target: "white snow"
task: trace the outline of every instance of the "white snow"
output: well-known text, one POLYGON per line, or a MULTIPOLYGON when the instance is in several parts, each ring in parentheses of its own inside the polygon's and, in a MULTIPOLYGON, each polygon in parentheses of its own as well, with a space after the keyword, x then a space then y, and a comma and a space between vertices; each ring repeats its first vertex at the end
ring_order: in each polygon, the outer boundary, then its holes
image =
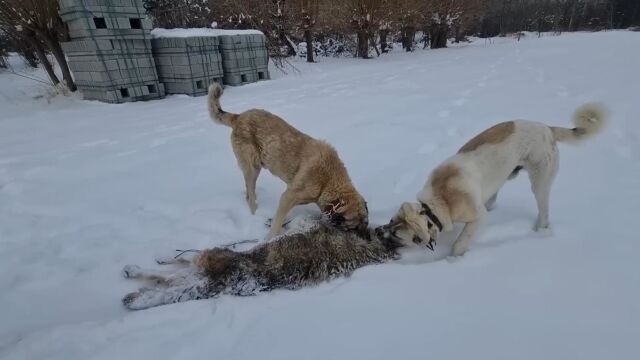
POLYGON ((186 28, 188 29, 180 28, 171 29, 155 28, 151 32, 152 38, 175 38, 198 37, 226 36, 235 35, 241 35, 264 34, 258 30, 230 30, 206 28, 186 28))
MULTIPOLYGON (((573 109, 589 100, 603 101, 612 111, 610 126, 601 136, 579 147, 561 146, 561 168, 552 192, 551 214, 552 230, 543 234, 531 231, 537 210, 525 174, 506 185, 469 253, 457 261, 442 260, 449 254, 453 234, 442 235, 434 254, 422 249, 406 250, 401 261, 361 269, 349 278, 298 291, 278 291, 251 298, 226 297, 165 306, 138 312, 124 311, 119 299, 140 285, 122 278, 119 271, 129 262, 152 268, 155 254, 182 248, 204 248, 244 239, 262 238, 267 232, 263 222, 274 214, 284 184, 264 170, 258 182, 258 214, 251 216, 244 200, 243 181, 229 144, 230 129, 210 122, 203 97, 172 96, 160 101, 111 105, 58 96, 47 102, 45 86, 4 72, 0 77, 0 359, 14 359, 372 359, 637 359, 640 316, 640 243, 635 225, 640 215, 639 33, 621 31, 554 36, 494 39, 436 51, 396 52, 371 60, 320 58, 318 64, 295 63, 299 70, 284 76, 273 70, 274 80, 225 90, 222 102, 225 110, 238 112, 253 107, 269 109, 306 133, 328 140, 337 148, 355 183, 368 201, 372 224, 386 223, 401 202, 414 199, 430 171, 476 133, 499 121, 522 118, 568 127, 573 109)), ((318 214, 313 205, 295 209, 295 214, 318 214)))

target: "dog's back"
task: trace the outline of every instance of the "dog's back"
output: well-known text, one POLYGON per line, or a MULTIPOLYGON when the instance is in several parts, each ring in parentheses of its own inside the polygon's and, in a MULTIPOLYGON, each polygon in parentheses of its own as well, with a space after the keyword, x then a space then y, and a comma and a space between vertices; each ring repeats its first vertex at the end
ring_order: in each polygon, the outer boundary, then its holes
POLYGON ((599 133, 607 122, 608 116, 607 109, 596 103, 587 103, 576 110, 572 118, 575 128, 567 128, 551 126, 540 122, 524 120, 517 120, 500 123, 482 132, 463 145, 456 155, 445 162, 444 166, 454 165, 466 180, 468 187, 479 186, 483 203, 498 191, 507 179, 512 178, 515 169, 523 168, 529 171, 548 167, 553 168, 557 167, 557 142, 563 142, 576 144, 588 139, 599 133))
POLYGON ((300 165, 300 161, 305 158, 303 154, 311 147, 317 147, 320 142, 298 130, 276 115, 261 109, 251 109, 238 114, 229 113, 221 109, 220 98, 224 92, 219 84, 214 84, 209 87, 208 106, 211 119, 215 122, 232 128, 231 141, 237 156, 248 158, 256 158, 255 161, 286 182, 291 181, 300 165))

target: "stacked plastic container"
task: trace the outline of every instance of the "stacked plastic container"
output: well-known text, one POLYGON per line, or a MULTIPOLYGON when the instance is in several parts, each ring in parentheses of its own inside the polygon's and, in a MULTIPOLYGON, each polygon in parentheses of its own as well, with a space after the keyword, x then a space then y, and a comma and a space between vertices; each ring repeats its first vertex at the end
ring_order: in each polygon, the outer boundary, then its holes
POLYGON ((222 63, 224 74, 224 83, 232 86, 269 79, 268 64, 268 54, 265 42, 265 36, 262 34, 236 34, 220 36, 220 49, 222 57, 222 63))
POLYGON ((214 82, 222 83, 223 73, 222 62, 219 47, 219 37, 193 36, 195 37, 161 37, 152 39, 153 54, 157 65, 158 75, 161 82, 165 84, 166 94, 186 94, 194 96, 203 95, 207 93, 208 86, 214 82))
POLYGON ((62 44, 77 85, 82 92, 85 99, 98 100, 111 103, 117 103, 162 98, 165 93, 164 86, 159 82, 152 52, 150 33, 152 25, 151 20, 147 18, 141 0, 59 0, 61 17, 68 27, 72 41, 62 44))
POLYGON ((153 52, 156 62, 160 81, 165 84, 167 94, 187 94, 195 96, 206 94, 208 86, 214 82, 219 82, 229 85, 239 85, 269 79, 268 64, 268 56, 264 34, 255 30, 224 30, 200 28, 202 29, 155 29, 151 32, 153 52))

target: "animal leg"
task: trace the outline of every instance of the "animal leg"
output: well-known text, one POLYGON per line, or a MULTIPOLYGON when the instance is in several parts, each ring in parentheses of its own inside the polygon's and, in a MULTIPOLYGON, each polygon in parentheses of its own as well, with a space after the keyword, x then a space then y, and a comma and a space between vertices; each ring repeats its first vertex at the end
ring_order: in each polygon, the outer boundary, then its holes
POLYGON ((287 189, 281 196, 278 208, 271 225, 271 229, 269 233, 268 238, 270 239, 280 234, 286 215, 290 212, 292 208, 298 204, 297 198, 294 193, 291 189, 287 189))
POLYGON ((209 294, 203 284, 196 283, 188 285, 173 286, 166 288, 158 288, 142 289, 138 291, 127 294, 122 300, 123 305, 130 310, 140 310, 162 305, 212 297, 218 294, 209 294))
POLYGON ((236 143, 232 141, 234 150, 239 166, 243 173, 245 184, 246 196, 246 200, 250 210, 251 214, 255 214, 257 207, 257 199, 255 191, 257 180, 261 170, 261 165, 258 151, 251 145, 244 143, 240 143, 236 145, 236 143))
POLYGON ((132 279, 137 279, 149 282, 155 285, 167 286, 171 284, 170 274, 165 272, 157 271, 158 270, 143 269, 136 265, 127 265, 123 268, 122 273, 125 278, 132 279))
POLYGON ((484 217, 484 212, 479 214, 478 218, 476 220, 466 223, 462 231, 454 243, 452 256, 461 256, 465 254, 468 250, 472 239, 475 235, 484 217))
POLYGON ((531 186, 537 203, 538 211, 538 215, 534 229, 535 231, 548 228, 549 226, 549 202, 551 187, 558 170, 558 154, 556 149, 547 161, 537 164, 529 172, 529 177, 531 182, 531 186))

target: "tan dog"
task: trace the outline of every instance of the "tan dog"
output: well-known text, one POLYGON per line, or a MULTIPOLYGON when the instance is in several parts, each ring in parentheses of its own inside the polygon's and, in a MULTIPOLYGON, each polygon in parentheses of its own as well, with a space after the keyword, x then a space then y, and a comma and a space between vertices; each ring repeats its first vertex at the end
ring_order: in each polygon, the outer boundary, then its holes
POLYGON ((432 250, 439 232, 452 230, 454 221, 465 223, 464 228, 453 245, 453 256, 461 256, 468 250, 470 242, 486 213, 494 207, 498 191, 507 180, 515 177, 521 169, 527 170, 538 208, 538 215, 535 230, 549 227, 549 199, 551 186, 559 166, 559 160, 556 142, 578 143, 598 133, 607 121, 607 110, 596 104, 586 104, 576 110, 573 119, 574 129, 555 127, 532 121, 511 121, 498 124, 474 137, 456 153, 433 171, 423 189, 418 195, 418 203, 404 203, 389 224, 376 229, 377 236, 392 238, 407 243, 423 243, 432 250))
POLYGON ((271 173, 284 181, 287 185, 286 191, 282 194, 277 211, 271 225, 270 238, 279 234, 286 216, 294 206, 303 204, 316 203, 337 227, 347 230, 365 230, 368 225, 368 211, 365 200, 355 189, 346 170, 335 149, 324 141, 317 140, 299 131, 277 116, 263 110, 254 109, 238 114, 227 113, 221 109, 219 100, 224 91, 219 84, 214 84, 209 87, 208 106, 211 118, 217 123, 226 125, 232 128, 231 139, 232 148, 243 173, 246 187, 246 197, 251 213, 255 213, 257 207, 255 189, 257 179, 262 168, 268 169, 271 173))

